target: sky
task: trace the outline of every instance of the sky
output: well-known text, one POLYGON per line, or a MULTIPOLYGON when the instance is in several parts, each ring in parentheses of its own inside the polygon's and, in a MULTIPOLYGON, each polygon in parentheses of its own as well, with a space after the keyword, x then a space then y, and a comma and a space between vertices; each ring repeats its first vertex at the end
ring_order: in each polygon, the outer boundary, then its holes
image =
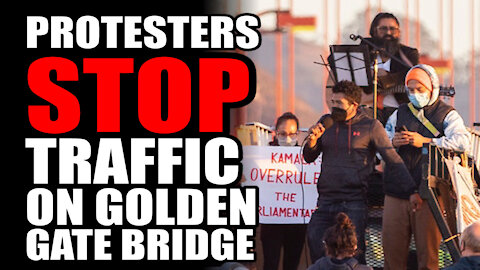
MULTIPOLYGON (((440 36, 440 29, 439 25, 443 20, 443 37, 444 41, 443 46, 444 53, 450 52, 450 15, 451 3, 454 2, 453 27, 454 25, 454 57, 460 57, 470 53, 472 46, 471 40, 472 32, 472 25, 471 21, 472 13, 472 0, 357 0, 263 0, 258 1, 250 0, 240 0, 240 2, 235 4, 230 1, 228 9, 240 9, 242 13, 247 12, 257 14, 269 10, 276 9, 279 1, 282 10, 289 9, 292 2, 292 14, 295 16, 317 16, 317 28, 312 32, 299 33, 296 37, 316 40, 319 44, 323 41, 324 31, 325 1, 328 1, 329 35, 329 45, 336 40, 337 32, 336 18, 337 14, 336 8, 339 1, 340 7, 340 19, 341 29, 350 24, 357 13, 365 10, 368 2, 373 10, 371 14, 371 19, 375 16, 379 3, 383 12, 390 12, 399 17, 403 17, 406 13, 407 1, 408 5, 409 16, 412 21, 416 18, 416 5, 418 1, 420 6, 420 21, 423 26, 427 28, 434 39, 438 40, 440 36), (443 2, 443 17, 440 16, 440 2, 443 2)), ((480 0, 473 0, 473 8, 475 32, 475 50, 480 50, 480 0)), ((267 28, 275 23, 274 17, 270 15, 261 16, 263 28, 267 28)), ((410 45, 415 45, 415 40, 410 39, 410 45)), ((410 26, 410 31, 415 31, 414 26, 410 26)), ((341 33, 344 36, 351 33, 341 33)), ((363 20, 359 23, 364 24, 363 20)))
MULTIPOLYGON (((453 50, 455 69, 460 68, 455 75, 455 85, 460 87, 462 91, 458 91, 455 100, 456 107, 464 118, 466 123, 470 123, 469 110, 470 98, 470 63, 472 48, 472 35, 473 33, 476 68, 476 92, 475 103, 480 102, 480 75, 478 71, 480 66, 480 0, 331 0, 231 0, 229 1, 219 1, 218 7, 223 11, 231 14, 246 13, 260 14, 270 10, 276 10, 279 2, 281 10, 291 10, 292 15, 297 17, 306 16, 316 16, 316 25, 315 30, 295 33, 296 38, 320 45, 328 45, 337 44, 337 5, 340 5, 340 29, 342 37, 342 44, 357 44, 359 41, 352 41, 347 37, 351 34, 367 35, 364 33, 353 33, 347 32, 348 27, 355 26, 356 23, 361 24, 362 29, 365 24, 365 18, 358 22, 358 14, 364 12, 369 2, 371 8, 370 21, 377 13, 380 4, 382 12, 391 12, 399 18, 402 36, 405 29, 403 18, 406 14, 406 9, 408 1, 408 12, 410 21, 415 21, 417 12, 417 1, 420 7, 420 21, 422 28, 427 30, 431 40, 438 42, 443 34, 443 43, 439 44, 433 44, 434 48, 421 47, 419 50, 420 54, 426 54, 434 59, 439 57, 438 48, 443 48, 444 58, 450 57, 451 13, 453 2, 453 50), (325 19, 326 14, 329 18, 328 39, 325 43, 325 19), (443 24, 443 33, 440 33, 440 24, 443 24), (325 9, 325 3, 328 3, 328 13, 325 9), (443 8, 442 16, 440 12, 442 2, 443 8)), ((261 30, 268 30, 274 28, 276 22, 274 14, 260 15, 262 25, 261 30)), ((415 25, 410 24, 410 37, 409 46, 416 47, 415 34, 415 25)), ((479 122, 480 116, 480 108, 476 108, 474 120, 479 122)), ((401 42, 405 43, 402 38, 401 42)))

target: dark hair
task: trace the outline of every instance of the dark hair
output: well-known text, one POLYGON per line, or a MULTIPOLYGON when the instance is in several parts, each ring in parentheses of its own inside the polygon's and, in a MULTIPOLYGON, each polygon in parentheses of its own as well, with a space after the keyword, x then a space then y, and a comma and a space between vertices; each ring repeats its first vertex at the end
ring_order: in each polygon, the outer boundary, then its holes
POLYGON ((278 117, 276 122, 275 129, 278 130, 278 126, 284 122, 288 120, 294 120, 296 122, 297 128, 298 130, 299 126, 299 122, 298 118, 292 113, 290 112, 286 112, 279 117, 278 117))
POLYGON ((327 254, 336 257, 340 255, 353 255, 356 253, 357 239, 355 230, 355 226, 350 219, 345 213, 341 212, 336 215, 336 224, 325 231, 324 237, 324 241, 326 248, 327 254))
POLYGON ((355 102, 359 104, 361 103, 362 93, 362 89, 353 82, 351 81, 343 80, 338 82, 333 86, 332 91, 334 93, 344 93, 346 98, 351 102, 355 102))
POLYGON ((400 26, 399 20, 392 14, 391 13, 381 12, 383 13, 378 13, 373 20, 371 24, 369 33, 371 37, 374 37, 375 31, 375 29, 378 25, 381 19, 390 18, 395 20, 398 26, 400 26))

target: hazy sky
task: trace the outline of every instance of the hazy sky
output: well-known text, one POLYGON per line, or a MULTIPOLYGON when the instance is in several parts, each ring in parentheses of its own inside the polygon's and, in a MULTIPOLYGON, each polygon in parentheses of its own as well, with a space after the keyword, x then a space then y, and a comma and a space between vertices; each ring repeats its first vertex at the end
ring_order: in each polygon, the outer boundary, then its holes
MULTIPOLYGON (((314 35, 320 44, 323 38, 324 32, 323 28, 325 11, 325 1, 328 1, 329 19, 329 44, 335 42, 337 33, 336 18, 337 14, 336 7, 336 2, 340 1, 340 23, 342 28, 352 23, 356 14, 364 10, 369 2, 372 8, 371 19, 376 15, 377 8, 381 2, 382 11, 390 12, 402 18, 406 13, 407 0, 297 0, 293 0, 293 10, 292 12, 294 16, 317 16, 317 26, 315 32, 309 33, 297 34, 298 37, 314 35)), ((438 40, 440 35, 439 26, 441 20, 443 20, 444 53, 448 53, 450 49, 450 18, 451 0, 420 0, 420 20, 423 26, 427 28, 434 39, 438 40), (440 17, 440 2, 443 1, 443 18, 440 17)), ((453 17, 454 25, 454 57, 463 56, 471 52, 471 40, 472 26, 471 22, 472 10, 472 0, 454 0, 454 13, 453 17)), ((230 4, 229 8, 241 8, 242 12, 259 13, 268 10, 276 9, 278 0, 241 0, 240 5, 230 4)), ((475 34, 475 46, 476 50, 480 50, 480 0, 474 0, 475 34)), ((416 6, 417 0, 408 0, 409 12, 409 16, 412 21, 416 18, 416 6)), ((266 27, 274 23, 273 16, 261 16, 262 24, 266 27)), ((290 4, 290 0, 280 0, 282 9, 289 9, 290 4)), ((409 44, 415 46, 415 40, 411 38, 409 44)), ((416 27, 410 26, 411 33, 414 33, 416 27)), ((342 33, 343 37, 350 33, 342 33)), ((364 20, 357 23, 364 24, 364 20)))
MULTIPOLYGON (((399 17, 402 34, 405 29, 403 18, 406 14, 407 0, 293 0, 245 0, 215 1, 211 0, 220 11, 232 14, 245 13, 259 14, 266 11, 278 9, 276 4, 280 1, 281 10, 290 10, 290 3, 293 2, 292 12, 293 16, 313 16, 317 18, 316 27, 313 31, 296 33, 296 38, 303 38, 320 45, 329 45, 336 44, 337 38, 337 3, 340 3, 340 26, 343 44, 356 44, 360 41, 352 41, 347 38, 351 34, 367 35, 364 33, 346 33, 349 26, 351 31, 355 31, 350 27, 360 24, 360 29, 364 28, 366 21, 362 18, 357 22, 353 21, 364 11, 369 3, 371 8, 370 21, 377 13, 380 2, 382 12, 389 12, 399 17), (324 39, 325 30, 324 20, 326 13, 329 20, 328 39, 325 44, 324 39), (328 1, 328 12, 325 11, 325 1, 328 1)), ((410 21, 415 21, 417 12, 417 1, 419 1, 420 9, 420 22, 424 30, 429 31, 430 38, 437 42, 440 38, 440 23, 443 23, 443 49, 444 57, 448 58, 450 53, 450 30, 451 21, 450 17, 451 3, 454 2, 453 25, 454 40, 453 42, 455 67, 465 68, 455 75, 455 85, 460 87, 461 82, 463 88, 459 88, 455 100, 458 109, 465 121, 469 124, 470 84, 470 65, 468 60, 471 56, 472 46, 472 9, 474 18, 474 39, 477 56, 475 60, 477 68, 480 64, 480 9, 480 0, 473 0, 473 10, 471 0, 408 0, 408 11, 410 21), (440 3, 443 3, 443 16, 440 15, 440 3)), ((260 16, 262 23, 262 30, 274 29, 276 21, 274 14, 260 16)), ((437 50, 440 46, 420 49, 420 53, 429 55, 433 58, 438 58, 437 50)), ((408 45, 416 48, 415 34, 415 25, 410 23, 410 40, 408 45)), ((480 76, 476 70, 476 105, 480 100, 480 76)), ((476 121, 480 120, 480 108, 476 108, 476 121)))

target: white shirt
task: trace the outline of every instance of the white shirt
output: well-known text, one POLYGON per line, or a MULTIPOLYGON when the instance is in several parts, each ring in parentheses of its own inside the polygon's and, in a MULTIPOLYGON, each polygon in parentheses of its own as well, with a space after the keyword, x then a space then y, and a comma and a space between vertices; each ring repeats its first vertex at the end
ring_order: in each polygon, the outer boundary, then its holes
MULTIPOLYGON (((383 102, 383 106, 386 107, 391 107, 398 108, 399 105, 393 94, 388 94, 384 96, 383 102)), ((378 66, 379 69, 383 69, 389 72, 390 72, 391 59, 389 58, 387 61, 383 62, 380 56, 377 56, 378 66)))
POLYGON ((377 56, 378 66, 378 68, 381 68, 389 72, 390 72, 391 59, 389 58, 387 61, 383 62, 381 57, 379 56, 377 56))

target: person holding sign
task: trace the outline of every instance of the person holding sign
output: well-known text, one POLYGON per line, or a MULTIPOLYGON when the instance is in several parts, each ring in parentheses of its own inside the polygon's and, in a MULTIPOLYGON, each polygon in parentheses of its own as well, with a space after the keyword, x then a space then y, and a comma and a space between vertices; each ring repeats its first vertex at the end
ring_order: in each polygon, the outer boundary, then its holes
MULTIPOLYGON (((305 240, 306 225, 302 224, 261 224, 260 234, 263 248, 264 262, 263 270, 277 270, 279 265, 281 250, 283 246, 283 269, 288 270, 296 270, 298 266, 305 240)), ((272 146, 298 146, 297 139, 299 123, 298 118, 290 112, 286 112, 278 118, 276 122, 275 135, 274 140, 268 144, 272 146)))
MULTIPOLYGON (((422 179, 422 148, 424 143, 432 143, 442 148, 458 151, 468 151, 470 147, 470 134, 467 130, 461 117, 455 109, 438 99, 439 93, 439 80, 433 67, 423 64, 413 66, 407 74, 405 80, 406 91, 410 102, 402 105, 389 117, 385 129, 394 146, 405 163, 418 189, 422 179)), ((442 237, 432 213, 426 202, 418 209, 412 209, 408 203, 408 194, 400 192, 394 182, 390 181, 390 176, 385 174, 385 196, 382 234, 385 259, 385 269, 406 269, 407 259, 411 234, 414 234, 419 269, 438 269, 438 252, 442 237)))
MULTIPOLYGON (((377 120, 369 117, 361 110, 357 110, 361 101, 361 88, 351 81, 341 81, 334 85, 331 99, 332 109, 331 115, 323 116, 319 122, 310 128, 310 133, 303 151, 305 162, 313 162, 322 152, 322 159, 320 176, 317 185, 318 196, 317 203, 317 209, 312 216, 307 229, 307 236, 312 263, 325 255, 325 250, 321 243, 325 230, 335 224, 335 216, 340 212, 346 213, 355 225, 359 250, 365 252, 365 232, 367 217, 367 181, 374 168, 374 160, 376 152, 380 153, 387 166, 386 170, 390 170, 395 177, 398 189, 403 191, 410 196, 412 207, 416 207, 421 199, 415 191, 415 184, 402 160, 393 147, 382 124, 377 120), (335 120, 327 129, 322 123, 327 116, 335 120)), ((365 264, 365 254, 361 252, 357 257, 360 263, 365 264)))

